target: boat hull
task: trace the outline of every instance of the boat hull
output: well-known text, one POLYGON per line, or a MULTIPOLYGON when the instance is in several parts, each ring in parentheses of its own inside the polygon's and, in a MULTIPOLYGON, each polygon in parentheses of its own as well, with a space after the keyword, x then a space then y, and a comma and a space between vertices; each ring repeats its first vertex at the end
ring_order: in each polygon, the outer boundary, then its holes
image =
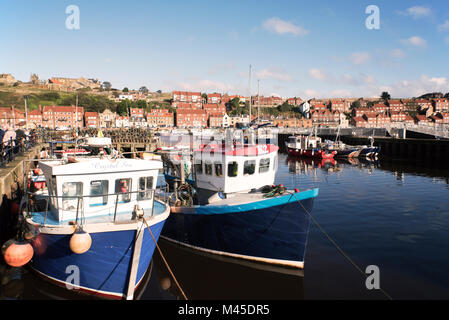
POLYGON ((314 198, 318 195, 318 190, 314 189, 310 196, 298 197, 302 193, 291 194, 265 200, 255 205, 247 204, 233 208, 225 206, 201 206, 195 210, 181 210, 170 215, 162 232, 161 238, 201 251, 220 256, 228 256, 238 259, 249 260, 264 264, 273 264, 296 268, 303 268, 310 222, 309 214, 312 210, 314 198), (206 211, 200 211, 206 207, 211 207, 206 211), (266 201, 271 203, 261 203, 266 201))
POLYGON ((367 148, 362 148, 360 152, 359 157, 373 157, 379 154, 380 150, 380 148, 378 147, 365 147, 367 148))
POLYGON ((334 151, 330 152, 330 153, 324 150, 303 150, 291 148, 287 148, 288 150, 288 154, 292 156, 303 157, 313 158, 320 159, 333 159, 336 152, 334 151))
MULTIPOLYGON (((89 231, 92 241, 90 249, 82 254, 76 254, 71 251, 69 242, 72 234, 62 234, 46 232, 41 232, 32 242, 35 252, 31 266, 38 274, 59 285, 80 292, 94 295, 105 298, 114 299, 128 298, 127 295, 129 278, 133 261, 133 253, 135 249, 135 240, 138 232, 143 232, 135 285, 135 289, 145 274, 150 264, 155 247, 155 243, 150 233, 143 222, 136 228, 125 230, 111 230, 89 231), (74 278, 79 270, 79 282, 75 282, 74 278)), ((157 242, 165 222, 164 220, 149 226, 157 242)))
POLYGON ((349 158, 358 157, 360 153, 361 150, 357 149, 346 149, 344 150, 338 150, 336 154, 335 153, 335 157, 345 157, 349 158))

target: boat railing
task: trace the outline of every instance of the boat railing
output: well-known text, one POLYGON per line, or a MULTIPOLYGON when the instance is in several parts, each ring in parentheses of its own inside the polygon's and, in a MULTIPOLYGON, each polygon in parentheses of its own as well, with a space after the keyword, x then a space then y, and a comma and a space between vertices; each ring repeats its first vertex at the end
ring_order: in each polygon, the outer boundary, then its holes
MULTIPOLYGON (((75 221, 62 221, 71 224, 80 225, 85 224, 87 218, 91 223, 110 222, 116 223, 121 222, 132 221, 137 219, 141 216, 148 218, 155 217, 155 207, 154 202, 156 193, 156 189, 143 189, 135 191, 121 192, 106 194, 80 195, 68 196, 41 194, 26 191, 26 207, 21 210, 25 210, 27 217, 33 217, 33 214, 40 213, 44 213, 43 221, 42 225, 46 225, 51 202, 56 200, 57 205, 55 210, 72 211, 74 210, 65 210, 59 207, 59 199, 66 200, 76 200, 76 216, 75 221), (105 209, 114 208, 113 213, 105 213, 90 217, 85 217, 84 199, 100 198, 103 197, 112 197, 116 200, 111 204, 106 206, 105 209), (130 208, 134 203, 134 209, 130 210, 130 214, 125 217, 125 213, 118 213, 119 206, 124 203, 128 205, 127 208, 130 208), (145 211, 145 208, 140 207, 138 203, 151 201, 151 211, 145 211), (134 194, 140 194, 145 196, 141 199, 137 197, 130 197, 134 194), (45 205, 42 204, 38 205, 37 201, 45 200, 45 205), (124 201, 122 199, 129 199, 124 201)), ((169 199, 157 194, 157 200, 161 202, 168 203, 169 199)), ((59 223, 59 225, 64 225, 64 223, 59 223)))

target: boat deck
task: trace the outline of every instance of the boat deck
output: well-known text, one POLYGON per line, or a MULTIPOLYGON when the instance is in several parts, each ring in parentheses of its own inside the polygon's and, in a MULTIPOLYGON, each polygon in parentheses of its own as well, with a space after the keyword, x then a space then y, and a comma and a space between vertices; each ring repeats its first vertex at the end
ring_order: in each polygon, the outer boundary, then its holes
MULTIPOLYGON (((59 221, 55 218, 51 212, 33 212, 31 215, 31 220, 35 223, 40 225, 55 226, 65 226, 73 224, 74 221, 59 221)), ((95 216, 82 219, 84 224, 89 224, 110 223, 114 222, 114 214, 108 214, 110 215, 95 216)), ((164 203, 154 200, 154 209, 151 213, 151 209, 145 210, 144 218, 149 218, 153 216, 157 216, 164 213, 166 209, 166 205, 164 203)), ((117 212, 115 222, 127 222, 131 221, 131 212, 127 211, 128 212, 117 212)))

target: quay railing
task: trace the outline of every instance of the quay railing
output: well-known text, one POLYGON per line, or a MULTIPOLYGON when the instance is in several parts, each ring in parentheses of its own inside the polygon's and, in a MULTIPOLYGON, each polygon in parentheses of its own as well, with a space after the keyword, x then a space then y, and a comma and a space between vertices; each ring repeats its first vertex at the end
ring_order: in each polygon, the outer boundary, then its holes
POLYGON ((38 136, 35 134, 31 134, 25 136, 17 137, 14 139, 11 138, 10 140, 0 142, 0 167, 3 167, 7 164, 15 160, 17 156, 23 155, 23 153, 36 145, 38 141, 38 136))

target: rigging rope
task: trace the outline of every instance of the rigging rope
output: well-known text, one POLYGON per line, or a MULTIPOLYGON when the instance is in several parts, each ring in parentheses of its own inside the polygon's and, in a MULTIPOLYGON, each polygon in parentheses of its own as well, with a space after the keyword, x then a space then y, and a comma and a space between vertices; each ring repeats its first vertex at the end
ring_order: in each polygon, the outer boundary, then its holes
POLYGON ((158 245, 156 240, 145 218, 146 217, 142 217, 144 222, 147 227, 159 253, 170 274, 175 282, 182 295, 185 300, 189 300, 188 299, 177 280, 167 262, 161 250, 158 245))
MULTIPOLYGON (((297 199, 295 194, 291 192, 287 192, 292 195, 305 211, 309 216, 313 222, 319 229, 336 248, 360 273, 367 278, 368 278, 367 274, 350 258, 348 254, 346 254, 343 250, 328 234, 314 218, 299 200, 297 199)), ((394 299, 386 292, 381 288, 379 286, 379 290, 390 300, 394 299)))

